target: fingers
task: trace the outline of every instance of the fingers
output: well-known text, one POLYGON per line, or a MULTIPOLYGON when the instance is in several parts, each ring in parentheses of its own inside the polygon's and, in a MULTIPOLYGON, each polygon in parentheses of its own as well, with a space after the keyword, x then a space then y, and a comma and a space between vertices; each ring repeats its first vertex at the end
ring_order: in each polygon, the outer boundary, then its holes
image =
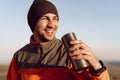
POLYGON ((70 48, 70 53, 69 54, 73 59, 78 60, 83 59, 89 62, 89 63, 95 70, 99 70, 97 69, 101 67, 101 64, 100 66, 99 62, 95 55, 94 55, 92 51, 86 44, 79 40, 73 40, 75 41, 71 41, 70 43, 72 46, 70 48))
POLYGON ((84 43, 80 40, 74 40, 69 43, 72 45, 71 50, 75 50, 77 48, 85 50, 90 50, 90 48, 84 43))
POLYGON ((86 59, 86 60, 90 58, 91 58, 92 51, 91 50, 87 45, 80 40, 75 40, 70 42, 72 46, 70 49, 70 54, 69 55, 74 59, 78 59, 76 60, 81 59, 86 59))
POLYGON ((74 59, 78 60, 79 59, 86 59, 87 55, 88 57, 89 55, 88 51, 84 50, 77 49, 73 51, 71 51, 69 55, 74 59))

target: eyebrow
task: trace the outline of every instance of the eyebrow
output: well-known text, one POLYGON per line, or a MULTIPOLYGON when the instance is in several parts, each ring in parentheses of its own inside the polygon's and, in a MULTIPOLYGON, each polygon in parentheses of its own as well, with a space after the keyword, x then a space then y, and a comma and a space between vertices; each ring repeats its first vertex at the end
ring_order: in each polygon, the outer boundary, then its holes
MULTIPOLYGON (((56 16, 53 16, 53 18, 57 18, 59 20, 58 16, 54 15, 56 16)), ((50 17, 45 15, 40 18, 45 17, 50 17)))

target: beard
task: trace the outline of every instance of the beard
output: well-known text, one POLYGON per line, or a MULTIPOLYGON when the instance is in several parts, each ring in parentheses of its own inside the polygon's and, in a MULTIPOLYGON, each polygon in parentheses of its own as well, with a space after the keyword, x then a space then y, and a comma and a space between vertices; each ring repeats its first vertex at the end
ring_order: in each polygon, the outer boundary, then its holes
POLYGON ((50 35, 44 34, 38 34, 38 37, 41 42, 48 42, 52 41, 55 37, 55 35, 54 34, 50 35))

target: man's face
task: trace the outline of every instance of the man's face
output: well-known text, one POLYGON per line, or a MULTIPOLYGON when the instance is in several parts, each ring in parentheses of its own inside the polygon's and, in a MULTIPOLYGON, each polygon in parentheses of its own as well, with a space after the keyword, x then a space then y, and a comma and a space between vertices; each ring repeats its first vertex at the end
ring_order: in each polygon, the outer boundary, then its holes
POLYGON ((47 42, 52 40, 55 36, 55 34, 58 28, 58 17, 54 14, 50 13, 46 13, 48 14, 43 15, 38 21, 35 27, 34 33, 36 34, 41 42, 47 42))

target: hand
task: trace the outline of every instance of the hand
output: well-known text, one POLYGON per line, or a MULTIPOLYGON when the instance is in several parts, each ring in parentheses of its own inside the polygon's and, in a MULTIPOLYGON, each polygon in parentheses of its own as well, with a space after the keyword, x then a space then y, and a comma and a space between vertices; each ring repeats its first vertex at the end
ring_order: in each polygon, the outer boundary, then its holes
POLYGON ((69 54, 73 59, 78 60, 82 59, 87 60, 92 67, 96 70, 100 69, 101 67, 102 69, 101 63, 100 65, 99 61, 93 53, 92 50, 87 46, 89 45, 87 45, 81 41, 79 40, 73 40, 75 41, 71 41, 70 43, 72 46, 70 49, 70 53, 69 54))

